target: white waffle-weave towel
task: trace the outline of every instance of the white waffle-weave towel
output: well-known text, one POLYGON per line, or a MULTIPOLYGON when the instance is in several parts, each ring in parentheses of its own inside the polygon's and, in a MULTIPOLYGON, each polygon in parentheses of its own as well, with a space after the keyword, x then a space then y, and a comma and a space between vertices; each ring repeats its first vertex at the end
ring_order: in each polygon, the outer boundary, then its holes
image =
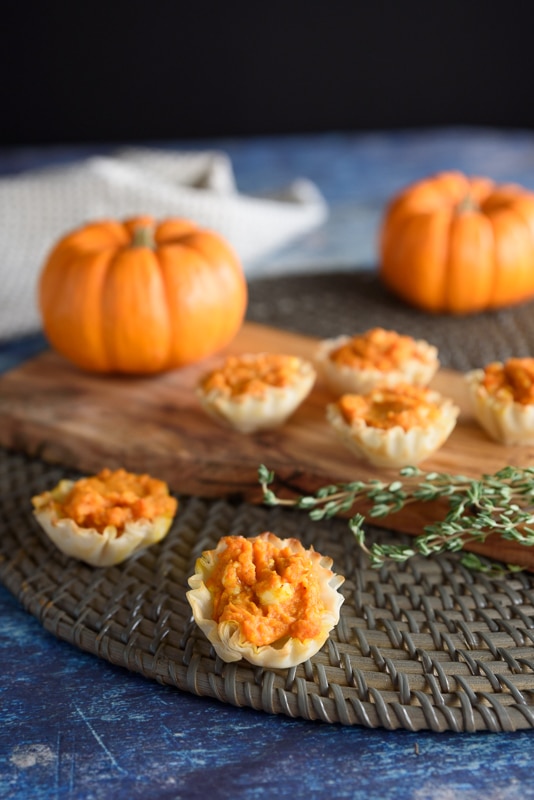
POLYGON ((231 243, 242 260, 247 276, 252 277, 269 254, 320 224, 327 217, 327 207, 315 185, 304 179, 298 179, 277 198, 266 199, 243 195, 237 191, 232 166, 226 155, 220 152, 183 152, 129 147, 110 156, 96 156, 72 165, 36 170, 0 179, 0 341, 40 329, 36 297, 38 275, 49 250, 60 236, 85 222, 102 218, 123 218, 137 214, 150 214, 157 218, 180 216, 192 219, 202 226, 216 230, 231 243))

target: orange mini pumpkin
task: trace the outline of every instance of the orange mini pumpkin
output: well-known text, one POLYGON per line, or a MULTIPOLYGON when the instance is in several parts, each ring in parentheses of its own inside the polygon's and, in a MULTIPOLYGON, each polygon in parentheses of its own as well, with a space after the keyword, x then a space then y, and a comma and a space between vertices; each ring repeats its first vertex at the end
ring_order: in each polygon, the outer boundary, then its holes
POLYGON ((459 172, 443 172, 413 184, 393 198, 386 211, 381 230, 380 245, 380 277, 385 285, 404 300, 426 311, 461 314, 497 308, 522 302, 534 295, 534 193, 514 184, 498 185, 484 177, 469 178, 459 172))
POLYGON ((150 217, 142 216, 123 221, 103 220, 85 225, 61 238, 48 257, 40 276, 39 300, 45 334, 53 348, 79 367, 90 371, 141 374, 156 373, 199 361, 223 348, 234 338, 242 324, 247 304, 247 288, 241 264, 228 243, 220 236, 183 219, 170 219, 157 223, 150 217))

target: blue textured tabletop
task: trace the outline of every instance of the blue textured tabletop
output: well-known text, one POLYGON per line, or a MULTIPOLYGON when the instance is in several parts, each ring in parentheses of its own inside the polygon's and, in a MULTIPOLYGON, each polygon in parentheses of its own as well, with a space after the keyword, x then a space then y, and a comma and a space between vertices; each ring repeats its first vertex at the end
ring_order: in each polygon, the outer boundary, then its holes
MULTIPOLYGON (((314 797, 437 800, 486 797, 490 800, 534 797, 532 732, 464 734, 394 731, 306 722, 228 706, 162 686, 82 652, 46 633, 7 590, 0 587, 0 656, 1 660, 0 797, 19 800, 65 798, 265 798, 314 797)), ((330 216, 323 226, 264 259, 258 268, 262 276, 296 270, 373 268, 376 228, 385 200, 405 183, 440 169, 456 168, 534 187, 534 133, 485 130, 441 130, 356 135, 346 134, 210 142, 202 144, 228 153, 242 193, 268 193, 300 175, 315 181, 330 207, 330 216)), ((0 174, 12 174, 37 166, 69 162, 97 151, 88 147, 0 150, 0 174)), ((4 343, 0 349, 0 370, 5 371, 44 346, 39 332, 22 340, 4 343)), ((178 148, 197 147, 189 143, 172 143, 178 148)))

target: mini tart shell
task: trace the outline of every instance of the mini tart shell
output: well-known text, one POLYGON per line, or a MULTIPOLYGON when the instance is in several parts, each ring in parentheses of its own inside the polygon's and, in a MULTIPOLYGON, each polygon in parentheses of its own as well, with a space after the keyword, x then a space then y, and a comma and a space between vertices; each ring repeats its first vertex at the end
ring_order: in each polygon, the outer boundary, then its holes
MULTIPOLYGON (((312 363, 304 359, 295 357, 297 364, 294 379, 288 386, 280 387, 266 385, 264 393, 260 396, 245 394, 230 395, 218 389, 206 391, 200 381, 196 391, 197 397, 204 411, 217 422, 245 434, 276 428, 284 424, 306 398, 312 389, 316 379, 316 373, 312 363)), ((256 358, 265 354, 247 354, 240 357, 242 361, 253 363, 256 358)))
POLYGON ((428 426, 415 426, 407 430, 398 425, 388 428, 379 428, 368 425, 364 420, 356 419, 351 425, 346 421, 337 404, 333 402, 327 406, 327 419, 342 443, 359 457, 378 467, 400 468, 419 464, 439 449, 447 439, 456 425, 459 409, 450 399, 442 397, 438 392, 431 391, 428 398, 439 406, 439 416, 428 426))
POLYGON ((337 395, 350 394, 366 394, 379 385, 390 387, 402 383, 409 383, 419 386, 427 386, 435 375, 440 365, 437 348, 424 340, 414 340, 414 345, 420 357, 407 359, 400 368, 385 371, 370 367, 364 369, 337 363, 330 358, 331 353, 355 337, 343 335, 335 338, 325 340, 320 343, 315 355, 315 362, 320 375, 333 393, 337 395))
POLYGON ((483 386, 484 372, 483 368, 469 371, 465 376, 474 415, 480 425, 493 440, 506 445, 529 445, 534 444, 534 404, 524 404, 516 402, 512 399, 506 399, 492 394, 483 386))
POLYGON ((174 516, 159 516, 152 520, 142 519, 127 523, 119 535, 116 526, 109 525, 101 532, 93 528, 80 527, 72 518, 59 516, 54 506, 54 502, 62 502, 68 495, 75 482, 67 479, 60 481, 55 488, 33 498, 34 516, 47 535, 60 551, 69 556, 96 567, 112 566, 120 563, 135 553, 163 539, 170 528, 174 516))
MULTIPOLYGON (((229 621, 218 623, 213 619, 213 598, 205 583, 216 566, 218 556, 225 548, 224 542, 220 541, 214 550, 205 551, 195 564, 195 572, 188 580, 190 588, 186 596, 191 606, 194 620, 210 642, 218 655, 224 662, 233 662, 243 659, 254 665, 270 668, 290 668, 307 660, 318 652, 327 640, 332 629, 337 625, 344 597, 338 590, 345 579, 331 570, 333 563, 331 558, 320 555, 311 547, 307 552, 313 563, 315 573, 319 576, 321 585, 321 596, 325 609, 320 635, 305 641, 294 638, 285 638, 270 645, 258 646, 247 641, 243 636, 237 623, 229 621)), ((301 553, 302 545, 297 539, 281 539, 268 531, 255 538, 267 538, 276 546, 289 546, 292 551, 301 553)))

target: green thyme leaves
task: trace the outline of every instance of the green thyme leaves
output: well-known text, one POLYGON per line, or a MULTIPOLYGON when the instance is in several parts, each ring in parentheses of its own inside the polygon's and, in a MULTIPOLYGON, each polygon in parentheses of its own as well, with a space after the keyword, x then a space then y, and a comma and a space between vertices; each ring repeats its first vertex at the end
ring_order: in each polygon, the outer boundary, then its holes
MULTIPOLYGON (((357 543, 368 555, 372 566, 380 567, 387 561, 403 562, 417 554, 425 556, 447 552, 461 552, 467 543, 484 542, 492 533, 528 547, 534 546, 534 467, 506 467, 495 473, 476 478, 433 472, 425 473, 417 467, 406 467, 399 472, 399 478, 389 483, 374 479, 367 482, 360 481, 323 486, 313 495, 304 495, 293 499, 279 498, 271 487, 276 475, 261 464, 258 474, 265 504, 293 506, 305 510, 313 520, 321 520, 340 514, 348 514, 358 502, 366 501, 368 519, 385 518, 400 511, 410 503, 444 502, 444 516, 423 527, 423 533, 414 538, 410 545, 366 544, 365 531, 366 518, 358 511, 349 520, 349 526, 357 543)), ((488 571, 487 565, 474 553, 465 553, 461 562, 470 569, 488 571)), ((507 571, 520 569, 508 566, 507 571)))

